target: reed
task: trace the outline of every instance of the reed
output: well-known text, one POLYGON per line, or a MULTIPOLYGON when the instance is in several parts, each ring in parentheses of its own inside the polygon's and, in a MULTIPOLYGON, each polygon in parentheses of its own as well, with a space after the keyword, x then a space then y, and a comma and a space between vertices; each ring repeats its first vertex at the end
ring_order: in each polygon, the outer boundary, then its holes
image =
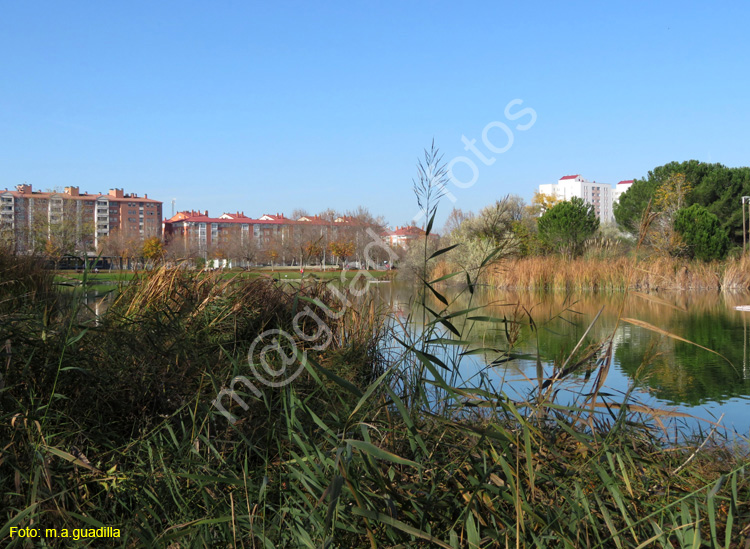
POLYGON ((35 301, 50 301, 53 295, 53 276, 51 272, 43 268, 43 261, 35 257, 18 255, 0 246, 0 304, 0 312, 13 311, 35 301))
POLYGON ((643 291, 676 291, 689 290, 750 291, 750 264, 746 258, 709 263, 664 257, 637 259, 630 257, 621 257, 608 259, 584 258, 569 260, 556 256, 540 256, 505 260, 495 263, 483 278, 483 282, 503 289, 623 291, 628 288, 643 291))
MULTIPOLYGON (((482 325, 509 326, 504 357, 512 361, 518 324, 537 325, 522 306, 504 317, 488 315, 473 303, 476 279, 470 281, 460 302, 445 299, 431 280, 425 281, 425 323, 392 319, 376 301, 351 290, 347 308, 327 285, 312 281, 292 288, 269 280, 229 280, 163 268, 134 280, 105 315, 84 322, 74 308, 50 310, 43 300, 21 297, 23 306, 0 326, 0 340, 7 341, 0 398, 0 537, 8 547, 26 547, 25 540, 7 538, 12 525, 46 528, 119 527, 123 537, 115 540, 87 540, 79 546, 158 547, 564 547, 730 547, 750 543, 750 486, 745 455, 703 435, 698 443, 665 446, 665 436, 658 428, 671 414, 642 407, 627 394, 617 400, 601 392, 609 365, 606 340, 590 348, 572 340, 565 356, 532 379, 527 398, 513 400, 486 381, 465 382, 459 374, 466 347, 460 344, 482 325), (303 374, 290 385, 243 392, 248 408, 232 407, 239 420, 232 424, 210 404, 217 391, 238 374, 247 374, 246 350, 258 333, 270 327, 290 330, 295 315, 308 303, 323 316, 321 304, 343 314, 327 317, 333 340, 325 350, 302 338, 297 341, 303 374), (579 399, 570 405, 555 401, 558 390, 570 383, 579 388, 579 399), (587 368, 589 385, 580 385, 580 373, 587 368)), ((567 281, 542 261, 527 265, 525 277, 541 287, 567 281)), ((594 269, 584 274, 589 282, 599 280, 594 269)), ((620 276, 615 269, 607 284, 616 284, 620 276)))

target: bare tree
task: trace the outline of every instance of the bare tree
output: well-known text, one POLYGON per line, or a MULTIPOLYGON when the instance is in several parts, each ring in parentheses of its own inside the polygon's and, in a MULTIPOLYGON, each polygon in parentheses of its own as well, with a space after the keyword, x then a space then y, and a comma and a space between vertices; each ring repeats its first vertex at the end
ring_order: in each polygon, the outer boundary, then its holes
POLYGON ((302 217, 309 217, 310 215, 306 209, 304 208, 295 208, 292 212, 289 218, 296 221, 302 217))
POLYGON ((463 210, 457 208, 453 208, 446 221, 443 228, 443 235, 448 236, 459 228, 463 222, 474 217, 473 212, 463 212, 463 210))
POLYGON ((140 235, 114 229, 110 234, 99 242, 99 247, 98 252, 103 256, 117 259, 120 269, 127 268, 131 268, 139 254, 141 248, 140 235))
POLYGON ((95 229, 93 221, 85 219, 82 212, 76 209, 77 204, 72 201, 61 200, 49 209, 41 209, 33 215, 29 237, 32 250, 38 253, 42 253, 54 261, 57 265, 62 257, 68 255, 84 256, 89 252, 94 250, 94 233, 95 229))
POLYGON ((259 256, 259 247, 255 238, 250 235, 244 235, 238 232, 230 234, 225 241, 223 247, 223 252, 227 259, 232 260, 242 267, 246 267, 255 262, 259 256))

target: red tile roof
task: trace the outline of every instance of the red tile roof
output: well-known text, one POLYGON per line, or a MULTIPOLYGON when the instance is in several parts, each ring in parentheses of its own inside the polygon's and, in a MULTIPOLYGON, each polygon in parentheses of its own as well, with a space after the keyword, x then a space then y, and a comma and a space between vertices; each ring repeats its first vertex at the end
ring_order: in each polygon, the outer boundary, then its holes
POLYGON ((560 180, 576 179, 576 178, 580 176, 577 174, 575 175, 569 175, 561 177, 560 180))
POLYGON ((250 219, 249 217, 244 214, 244 212, 228 213, 225 212, 221 217, 220 215, 220 219, 250 219))
POLYGON ((115 196, 111 190, 109 194, 99 193, 78 192, 78 188, 67 188, 63 191, 33 191, 32 185, 19 185, 16 190, 1 189, 0 194, 10 194, 15 197, 20 198, 30 197, 31 198, 40 198, 61 197, 68 200, 72 199, 79 200, 96 200, 100 198, 105 198, 112 202, 141 202, 161 204, 161 201, 150 199, 145 195, 141 197, 134 193, 130 194, 125 194, 121 192, 122 196, 115 196))
POLYGON ((418 227, 414 226, 407 226, 403 227, 397 227, 396 230, 386 233, 391 236, 423 236, 426 234, 424 230, 418 227))
POLYGON ((617 185, 622 184, 630 184, 634 183, 634 180, 624 180, 617 183, 619 184, 617 185))
POLYGON ((306 221, 294 220, 286 217, 282 214, 264 214, 261 218, 255 219, 247 216, 243 213, 226 213, 219 217, 210 217, 207 210, 203 212, 191 210, 187 211, 179 212, 171 218, 164 221, 166 223, 193 222, 230 224, 234 223, 247 224, 284 225, 326 225, 330 223, 318 216, 305 216, 310 220, 306 221))
POLYGON ((323 218, 318 215, 307 215, 303 216, 296 220, 297 223, 311 224, 318 225, 325 225, 329 224, 329 221, 323 218))
POLYGON ((270 220, 276 221, 274 220, 280 220, 291 221, 290 219, 286 218, 285 217, 283 213, 282 214, 276 213, 275 215, 273 214, 264 214, 258 219, 262 219, 261 220, 265 217, 270 218, 267 220, 271 221, 270 220))

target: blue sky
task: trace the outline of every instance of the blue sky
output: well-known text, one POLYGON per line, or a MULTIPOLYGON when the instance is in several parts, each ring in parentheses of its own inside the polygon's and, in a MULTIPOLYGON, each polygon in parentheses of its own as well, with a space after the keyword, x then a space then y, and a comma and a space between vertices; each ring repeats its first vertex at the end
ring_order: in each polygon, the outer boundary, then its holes
MULTIPOLYGON (((26 182, 41 190, 79 184, 82 191, 105 192, 114 186, 164 201, 167 217, 174 197, 178 209, 208 209, 212 215, 240 209, 252 217, 306 207, 312 214, 329 207, 342 211, 363 205, 395 225, 408 223, 417 208, 411 189, 417 158, 434 138, 447 162, 465 155, 477 165, 477 181, 470 188, 450 187, 458 208, 474 211, 511 192, 529 199, 538 185, 575 173, 606 184, 645 175, 649 169, 673 160, 699 159, 733 166, 748 165, 750 114, 750 41, 747 37, 750 4, 739 2, 528 2, 524 3, 362 2, 45 2, 0 1, 0 189, 26 182), (513 145, 501 154, 492 153, 482 142, 482 129, 493 123, 487 138, 500 149, 509 142, 498 124, 505 124, 513 135, 513 145), (530 122, 530 115, 509 121, 504 110, 516 98, 510 114, 531 107, 538 117, 525 132, 515 127, 530 122), (462 144, 462 136, 475 140, 478 151, 496 161, 488 167, 462 144)), ((471 177, 465 163, 454 163, 456 179, 466 182, 471 177)), ((454 204, 444 202, 439 221, 445 218, 454 204)))

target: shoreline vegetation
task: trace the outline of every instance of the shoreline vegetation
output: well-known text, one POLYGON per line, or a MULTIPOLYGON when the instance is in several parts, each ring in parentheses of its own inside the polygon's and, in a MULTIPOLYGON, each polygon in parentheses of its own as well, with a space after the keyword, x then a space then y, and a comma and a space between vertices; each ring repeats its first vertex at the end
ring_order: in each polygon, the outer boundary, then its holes
MULTIPOLYGON (((645 258, 626 257, 608 258, 581 258, 571 259, 558 256, 538 256, 534 257, 505 259, 498 261, 485 270, 479 280, 483 284, 506 290, 559 291, 589 291, 622 292, 627 289, 645 292, 674 291, 701 291, 750 292, 750 259, 744 258, 710 262, 667 257, 645 258)), ((455 270, 459 267, 443 260, 435 265, 430 275, 437 279, 455 270)))
POLYGON ((539 371, 524 400, 512 400, 481 379, 468 385, 459 377, 460 343, 474 326, 502 322, 507 328, 506 360, 512 360, 518 323, 534 325, 544 319, 487 317, 469 301, 458 309, 435 289, 435 280, 416 288, 416 316, 399 322, 372 296, 347 288, 345 301, 324 282, 308 278, 298 285, 161 267, 134 278, 100 317, 81 321, 81 300, 60 299, 50 273, 39 269, 32 258, 0 255, 0 338, 4 343, 0 397, 0 510, 0 537, 8 547, 25 547, 26 540, 8 538, 11 527, 76 528, 110 526, 121 530, 115 546, 312 547, 410 546, 415 547, 642 547, 658 544, 669 547, 741 547, 750 540, 750 488, 747 453, 713 429, 681 442, 669 437, 681 414, 639 406, 629 394, 610 396, 605 389, 610 359, 607 343, 582 347, 574 340, 550 376, 539 371), (295 352, 302 372, 292 383, 276 387, 255 383, 257 394, 241 386, 236 393, 245 406, 227 397, 224 404, 237 421, 232 424, 211 402, 238 375, 249 375, 247 348, 258 334, 271 327, 292 332, 297 314, 307 305, 326 321, 331 343, 317 346, 315 326, 306 325, 286 353, 295 352), (574 404, 557 403, 555 394, 564 386, 580 392, 574 404))

